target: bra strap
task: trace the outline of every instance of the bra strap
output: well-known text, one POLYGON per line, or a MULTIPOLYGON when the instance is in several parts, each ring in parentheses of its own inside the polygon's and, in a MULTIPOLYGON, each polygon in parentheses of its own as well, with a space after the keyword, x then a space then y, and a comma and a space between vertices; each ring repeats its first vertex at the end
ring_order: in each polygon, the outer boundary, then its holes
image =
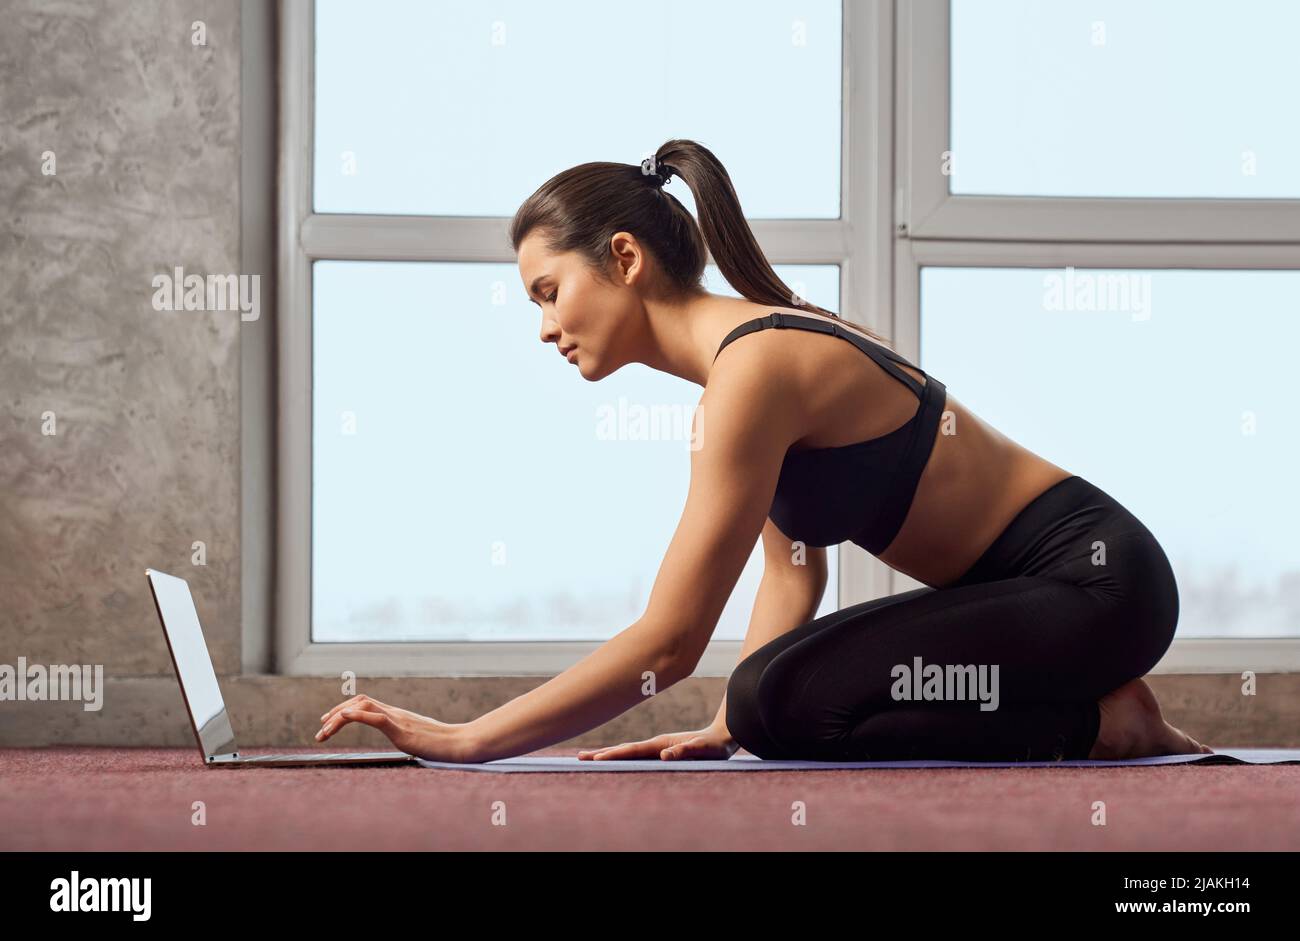
POLYGON ((742 323, 727 334, 715 354, 714 362, 722 349, 732 341, 750 333, 769 328, 794 328, 835 335, 852 343, 869 356, 886 372, 910 388, 918 398, 922 398, 923 388, 921 383, 894 364, 902 364, 922 372, 929 381, 929 376, 893 350, 868 340, 834 322, 816 318, 773 311, 771 314, 742 323))
POLYGON ((741 324, 736 327, 725 336, 715 353, 714 362, 723 349, 734 340, 740 337, 772 325, 765 322, 769 318, 758 318, 741 324))
POLYGON ((834 335, 847 340, 864 352, 887 373, 911 389, 918 399, 922 398, 923 385, 910 375, 897 367, 896 363, 920 370, 906 359, 888 347, 875 343, 836 323, 815 318, 774 312, 768 317, 759 320, 773 320, 773 326, 795 327, 834 335))

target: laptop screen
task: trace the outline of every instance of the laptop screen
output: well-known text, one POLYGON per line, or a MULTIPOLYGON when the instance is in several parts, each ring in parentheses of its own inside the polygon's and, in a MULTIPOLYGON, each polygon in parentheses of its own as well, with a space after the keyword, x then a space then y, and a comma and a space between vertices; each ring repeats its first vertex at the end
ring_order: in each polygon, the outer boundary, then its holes
POLYGON ((204 730, 225 713, 225 707, 210 656, 202 633, 196 608, 188 585, 185 580, 154 570, 147 570, 185 696, 196 728, 202 739, 204 730))

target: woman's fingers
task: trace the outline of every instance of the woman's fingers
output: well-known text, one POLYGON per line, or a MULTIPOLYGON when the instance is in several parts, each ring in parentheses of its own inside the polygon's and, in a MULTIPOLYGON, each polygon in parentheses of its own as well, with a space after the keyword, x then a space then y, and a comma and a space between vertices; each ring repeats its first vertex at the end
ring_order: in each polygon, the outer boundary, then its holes
POLYGON ((629 757, 629 750, 635 747, 638 743, 626 743, 616 746, 610 746, 598 749, 581 751, 578 756, 580 760, 603 760, 613 757, 629 757))
POLYGON ((337 705, 326 712, 321 718, 322 726, 342 710, 360 705, 364 698, 364 694, 359 694, 337 705))
POLYGON ((661 760, 673 760, 685 758, 698 751, 709 743, 701 737, 697 737, 662 749, 660 756, 661 760))
POLYGON ((664 744, 661 740, 666 736, 658 736, 653 739, 611 746, 599 749, 585 750, 579 752, 578 756, 580 760, 607 760, 613 758, 654 757, 664 744))
POLYGON ((392 708, 385 704, 373 699, 365 694, 359 694, 335 706, 321 717, 322 724, 326 723, 334 716, 345 709, 354 708, 363 708, 382 711, 392 708))
POLYGON ((386 727, 389 722, 389 717, 385 713, 365 710, 356 706, 352 706, 335 713, 316 735, 317 741, 322 741, 328 738, 349 722, 359 722, 382 729, 386 727))
POLYGON ((710 734, 675 733, 660 735, 650 739, 597 749, 582 750, 578 754, 579 760, 600 760, 642 758, 657 758, 661 760, 674 760, 694 758, 717 758, 720 748, 719 742, 710 734))

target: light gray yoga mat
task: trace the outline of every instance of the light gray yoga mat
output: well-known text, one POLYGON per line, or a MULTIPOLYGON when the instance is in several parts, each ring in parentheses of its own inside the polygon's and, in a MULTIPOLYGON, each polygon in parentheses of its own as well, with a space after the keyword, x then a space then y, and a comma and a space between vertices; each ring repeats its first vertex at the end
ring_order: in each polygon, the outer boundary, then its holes
POLYGON ((1271 749, 1221 749, 1212 754, 1158 756, 1116 761, 1076 760, 1025 762, 975 762, 936 760, 833 762, 790 760, 762 760, 749 755, 736 755, 727 760, 680 760, 640 759, 618 760, 583 760, 568 756, 519 756, 482 763, 456 763, 416 759, 425 768, 467 771, 505 772, 556 772, 775 771, 936 768, 953 767, 973 768, 1016 767, 1108 767, 1177 764, 1221 765, 1226 764, 1300 764, 1300 749, 1271 749))

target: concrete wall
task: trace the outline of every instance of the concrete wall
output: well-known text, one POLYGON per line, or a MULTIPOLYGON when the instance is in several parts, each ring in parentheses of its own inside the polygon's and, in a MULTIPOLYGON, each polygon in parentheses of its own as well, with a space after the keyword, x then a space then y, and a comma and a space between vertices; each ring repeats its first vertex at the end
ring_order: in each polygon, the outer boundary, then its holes
MULTIPOLYGON (((268 627, 242 615, 250 636, 241 636, 240 445, 241 342, 252 328, 236 312, 156 311, 152 278, 179 268, 201 275, 248 272, 247 245, 241 262, 241 10, 238 0, 0 0, 0 422, 0 664, 100 664, 105 675, 104 709, 86 712, 81 702, 0 702, 0 745, 193 743, 143 572, 146 565, 184 575, 191 584, 241 745, 310 745, 320 714, 342 698, 338 680, 245 675, 241 658, 258 664, 268 627), (195 541, 206 546, 206 565, 191 564, 195 541), (194 21, 206 27, 205 45, 192 44, 194 21), (46 151, 54 153, 55 174, 41 173, 46 151), (46 412, 53 413, 55 434, 42 433, 46 412)), ((1267 678, 1283 696, 1242 698, 1232 677, 1159 676, 1152 680, 1170 721, 1211 744, 1298 745, 1300 676, 1267 678)), ((367 678, 363 688, 377 697, 449 721, 468 721, 540 683, 536 678, 424 679, 367 678)), ((598 745, 700 726, 713 716, 725 686, 722 678, 693 678, 569 744, 598 745)), ((371 730, 352 727, 330 744, 384 746, 371 730)), ((246 396, 272 388, 259 359, 243 380, 246 396)), ((273 330, 272 293, 266 285, 258 330, 273 330)), ((265 582, 265 569, 255 564, 250 581, 265 582)))
POLYGON ((183 572, 192 583, 219 672, 240 668, 239 415, 239 312, 155 311, 153 277, 181 266, 188 273, 237 273, 239 268, 240 90, 238 2, 3 0, 0 13, 0 203, 4 208, 0 245, 0 438, 0 561, 0 663, 96 663, 113 677, 169 674, 171 667, 144 577, 145 566, 183 572), (206 544, 206 566, 191 565, 192 543, 206 544), (192 22, 205 23, 206 45, 192 45, 192 22))

